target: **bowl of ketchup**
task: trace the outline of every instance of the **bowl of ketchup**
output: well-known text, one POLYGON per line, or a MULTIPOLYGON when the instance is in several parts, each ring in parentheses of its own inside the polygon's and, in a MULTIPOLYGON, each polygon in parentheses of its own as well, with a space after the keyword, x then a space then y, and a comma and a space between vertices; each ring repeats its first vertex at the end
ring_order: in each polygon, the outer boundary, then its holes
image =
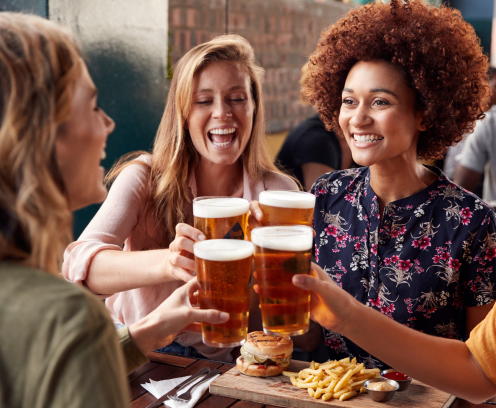
POLYGON ((381 372, 381 376, 386 379, 395 381, 399 384, 399 388, 398 391, 402 391, 406 390, 409 386, 412 380, 412 378, 396 370, 392 369, 388 369, 381 372))

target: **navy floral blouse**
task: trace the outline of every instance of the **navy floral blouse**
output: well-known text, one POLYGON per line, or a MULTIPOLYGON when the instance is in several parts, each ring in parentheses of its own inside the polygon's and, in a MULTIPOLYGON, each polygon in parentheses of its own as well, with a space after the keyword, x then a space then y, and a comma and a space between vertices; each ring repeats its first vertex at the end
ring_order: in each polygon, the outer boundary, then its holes
MULTIPOLYGON (((385 207, 381 224, 377 197, 370 186, 370 169, 365 168, 335 171, 318 179, 311 191, 317 197, 314 217, 316 261, 335 282, 361 302, 378 310, 396 321, 420 331, 433 335, 462 340, 466 339, 466 307, 486 305, 494 300, 493 288, 496 278, 494 271, 496 264, 496 224, 493 210, 475 196, 454 184, 437 168, 429 167, 440 176, 433 184, 412 196, 392 202, 385 207)), ((388 368, 388 366, 338 333, 324 329, 325 340, 331 360, 354 355, 368 367, 388 368)))

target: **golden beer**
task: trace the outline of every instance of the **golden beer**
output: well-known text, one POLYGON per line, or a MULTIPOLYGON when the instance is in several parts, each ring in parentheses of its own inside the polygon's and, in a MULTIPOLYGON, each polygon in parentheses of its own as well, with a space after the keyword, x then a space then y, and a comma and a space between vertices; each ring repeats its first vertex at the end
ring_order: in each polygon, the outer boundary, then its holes
POLYGON ((202 335, 204 344, 216 347, 232 347, 240 345, 245 342, 248 330, 249 302, 250 291, 249 284, 252 269, 253 253, 253 244, 248 241, 218 239, 220 240, 208 240, 195 243, 194 248, 196 272, 201 289, 199 291, 199 303, 201 309, 214 309, 229 313, 230 318, 226 323, 214 325, 202 322, 202 335))
POLYGON ((193 200, 194 227, 199 230, 205 235, 207 239, 237 239, 244 240, 247 229, 249 201, 241 198, 225 197, 198 197, 193 200))
POLYGON ((309 193, 297 191, 286 191, 268 190, 260 193, 259 198, 259 204, 263 214, 262 225, 265 226, 290 225, 303 225, 312 226, 313 215, 315 203, 315 196, 309 193))
POLYGON ((310 274, 311 264, 311 252, 313 237, 313 231, 310 226, 293 226, 265 227, 256 228, 251 231, 251 238, 255 248, 254 257, 258 280, 260 301, 264 332, 280 336, 300 335, 308 331, 310 312, 310 291, 301 290, 293 285, 292 278, 295 274, 310 274))

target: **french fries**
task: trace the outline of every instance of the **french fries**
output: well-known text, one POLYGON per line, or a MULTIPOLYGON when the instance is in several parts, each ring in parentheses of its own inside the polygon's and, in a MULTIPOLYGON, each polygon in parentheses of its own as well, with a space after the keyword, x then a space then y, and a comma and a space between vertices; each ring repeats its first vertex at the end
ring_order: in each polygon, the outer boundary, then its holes
POLYGON ((289 377, 292 384, 301 389, 306 389, 310 396, 317 399, 320 398, 325 401, 332 399, 346 400, 366 391, 362 384, 367 380, 378 377, 380 369, 366 369, 363 364, 357 364, 355 359, 346 358, 338 361, 330 361, 320 364, 312 361, 309 367, 298 372, 283 371, 282 374, 289 377))

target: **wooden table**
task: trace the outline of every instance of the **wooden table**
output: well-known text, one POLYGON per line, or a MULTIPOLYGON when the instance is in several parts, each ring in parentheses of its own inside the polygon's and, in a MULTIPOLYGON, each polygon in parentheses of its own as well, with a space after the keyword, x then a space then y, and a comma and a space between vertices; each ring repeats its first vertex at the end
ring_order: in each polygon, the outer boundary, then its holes
MULTIPOLYGON (((179 377, 190 375, 203 367, 217 368, 223 373, 231 369, 233 365, 214 361, 183 357, 159 353, 152 353, 148 356, 151 362, 146 364, 133 372, 128 377, 132 403, 131 404, 132 408, 144 408, 156 399, 140 385, 152 379, 158 381, 170 378, 179 377)), ((272 406, 213 395, 206 391, 195 407, 198 408, 277 408, 272 406)), ((473 404, 463 400, 458 399, 450 406, 453 408, 490 408, 492 405, 484 404, 473 404)))

